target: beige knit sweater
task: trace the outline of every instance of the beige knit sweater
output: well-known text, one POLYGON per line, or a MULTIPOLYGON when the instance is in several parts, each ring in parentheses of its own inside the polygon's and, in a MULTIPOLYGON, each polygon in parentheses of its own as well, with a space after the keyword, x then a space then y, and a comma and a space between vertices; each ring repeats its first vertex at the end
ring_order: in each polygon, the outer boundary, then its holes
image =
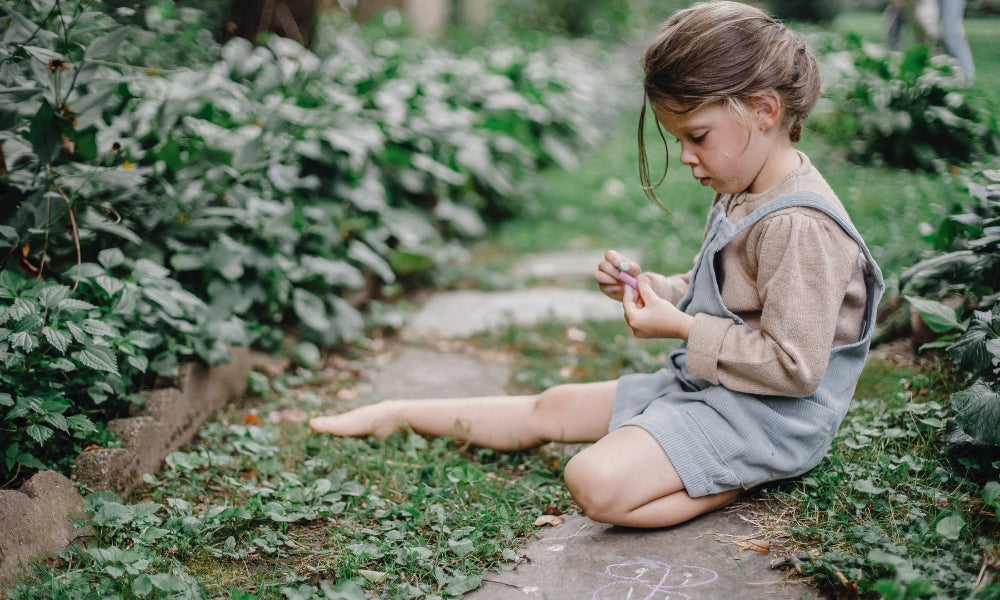
MULTIPOLYGON (((687 368, 694 376, 746 393, 801 397, 811 394, 823 379, 831 348, 859 339, 866 298, 860 250, 854 240, 823 212, 806 208, 791 208, 774 213, 739 234, 722 252, 719 283, 724 304, 750 327, 739 325, 730 319, 703 314, 695 315, 687 344, 687 368)), ((794 191, 812 191, 823 195, 843 210, 840 200, 802 152, 802 164, 771 189, 760 194, 740 193, 728 199, 727 216, 734 223, 770 201, 794 191)), ((662 279, 657 291, 676 304, 686 291, 691 272, 662 279)))

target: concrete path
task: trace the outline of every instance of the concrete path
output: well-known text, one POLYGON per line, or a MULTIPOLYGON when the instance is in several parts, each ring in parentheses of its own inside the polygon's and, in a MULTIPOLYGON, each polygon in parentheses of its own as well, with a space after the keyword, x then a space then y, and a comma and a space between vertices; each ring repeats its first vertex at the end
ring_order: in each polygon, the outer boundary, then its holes
MULTIPOLYGON (((486 573, 482 587, 466 596, 471 600, 508 600, 543 597, 550 600, 611 599, 713 599, 754 598, 784 599, 821 598, 813 588, 770 565, 778 556, 769 551, 770 542, 755 521, 753 502, 734 509, 724 509, 676 527, 657 530, 633 530, 599 524, 581 515, 566 515, 563 523, 538 529, 538 535, 517 552, 524 559, 502 572, 486 573)), ((599 253, 562 253, 532 257, 523 263, 531 267, 524 275, 534 280, 558 273, 561 282, 578 281, 580 286, 534 288, 499 292, 462 291, 441 293, 430 298, 407 324, 402 336, 405 343, 378 372, 369 389, 358 395, 371 400, 394 398, 447 397, 503 394, 511 373, 505 361, 495 356, 478 355, 459 344, 451 351, 442 340, 467 338, 494 327, 512 323, 531 325, 549 317, 575 323, 586 319, 622 319, 621 306, 596 291, 591 278, 599 253)))

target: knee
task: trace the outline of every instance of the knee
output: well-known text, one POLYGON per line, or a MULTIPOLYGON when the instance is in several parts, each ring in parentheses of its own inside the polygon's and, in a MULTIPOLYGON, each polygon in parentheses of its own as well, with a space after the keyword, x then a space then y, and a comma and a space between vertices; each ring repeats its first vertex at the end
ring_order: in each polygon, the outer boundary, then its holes
POLYGON ((564 472, 564 479, 567 487, 576 503, 590 519, 598 522, 612 524, 622 524, 623 516, 629 512, 629 507, 623 505, 624 498, 619 487, 621 483, 614 472, 610 472, 604 461, 592 459, 585 451, 574 456, 566 465, 564 472))

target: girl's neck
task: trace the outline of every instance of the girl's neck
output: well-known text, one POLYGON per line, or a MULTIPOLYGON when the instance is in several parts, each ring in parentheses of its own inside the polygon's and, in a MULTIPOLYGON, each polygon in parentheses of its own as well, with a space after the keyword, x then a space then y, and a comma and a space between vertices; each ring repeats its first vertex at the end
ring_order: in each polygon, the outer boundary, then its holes
POLYGON ((749 194, 759 194, 765 192, 779 184, 787 175, 802 165, 802 160, 798 152, 790 143, 784 144, 770 153, 757 176, 747 189, 749 194))

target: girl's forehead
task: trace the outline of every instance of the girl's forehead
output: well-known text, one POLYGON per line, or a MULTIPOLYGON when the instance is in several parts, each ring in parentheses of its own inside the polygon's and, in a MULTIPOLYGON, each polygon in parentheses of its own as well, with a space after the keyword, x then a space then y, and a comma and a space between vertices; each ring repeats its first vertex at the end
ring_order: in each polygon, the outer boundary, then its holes
POLYGON ((720 105, 711 104, 688 111, 679 113, 660 108, 656 109, 655 113, 662 126, 671 131, 689 129, 716 124, 722 119, 733 118, 731 112, 720 105))

